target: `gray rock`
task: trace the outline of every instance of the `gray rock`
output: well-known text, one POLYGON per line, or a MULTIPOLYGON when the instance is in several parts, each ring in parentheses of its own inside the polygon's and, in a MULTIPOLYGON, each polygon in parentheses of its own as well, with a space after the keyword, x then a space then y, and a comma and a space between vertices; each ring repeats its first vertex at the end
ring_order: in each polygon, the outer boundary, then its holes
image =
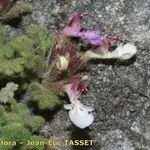
POLYGON ((102 136, 101 141, 102 139, 102 148, 100 149, 105 150, 132 150, 136 149, 134 148, 132 143, 130 142, 126 136, 121 130, 117 129, 112 131, 111 131, 107 133, 108 134, 102 136))
POLYGON ((45 16, 41 13, 43 12, 38 11, 34 11, 32 14, 32 18, 35 23, 37 24, 44 25, 46 22, 45 16))
MULTIPOLYGON (((89 83, 90 89, 88 93, 80 98, 84 103, 95 108, 95 121, 88 129, 80 130, 72 125, 68 117, 68 112, 62 109, 49 116, 49 120, 43 128, 42 127, 41 133, 50 138, 53 137, 63 140, 68 139, 92 139, 97 142, 91 147, 81 147, 83 149, 90 150, 132 150, 137 149, 146 150, 150 150, 150 98, 150 77, 149 64, 150 54, 149 50, 150 32, 150 5, 149 0, 122 0, 118 1, 112 0, 87 0, 83 1, 73 0, 60 0, 62 1, 55 0, 51 1, 47 0, 24 0, 33 4, 34 12, 30 15, 26 16, 20 24, 22 31, 31 23, 35 22, 48 27, 50 33, 60 30, 66 23, 69 16, 76 11, 86 12, 91 15, 85 18, 82 23, 82 27, 93 27, 102 29, 108 34, 117 34, 121 37, 123 42, 127 42, 128 41, 133 43, 137 46, 138 52, 136 58, 133 58, 125 62, 103 61, 94 61, 84 73, 89 76, 89 83)), ((8 28, 9 33, 18 32, 21 28, 8 28)), ((79 147, 61 147, 66 150, 75 149, 79 150, 81 148, 79 147)), ((116 46, 118 43, 114 43, 116 46)))

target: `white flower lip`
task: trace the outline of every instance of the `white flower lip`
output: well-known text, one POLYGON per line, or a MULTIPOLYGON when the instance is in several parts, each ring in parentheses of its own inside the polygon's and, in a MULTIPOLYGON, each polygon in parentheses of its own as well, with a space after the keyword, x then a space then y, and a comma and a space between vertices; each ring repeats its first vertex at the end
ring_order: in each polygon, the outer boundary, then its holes
POLYGON ((86 106, 81 103, 79 102, 81 101, 78 101, 74 104, 70 104, 64 105, 64 108, 71 110, 69 112, 69 117, 72 122, 73 122, 73 124, 82 129, 83 129, 89 126, 93 123, 94 119, 94 117, 92 113, 89 112, 92 112, 94 109, 90 107, 88 107, 86 106))
POLYGON ((61 70, 66 70, 68 68, 69 62, 64 56, 59 56, 58 61, 56 63, 57 68, 61 70))
POLYGON ((90 50, 86 52, 85 53, 83 56, 83 60, 89 60, 93 58, 98 59, 106 59, 117 58, 121 60, 125 60, 129 59, 134 56, 137 52, 137 50, 136 46, 130 43, 126 43, 125 45, 121 44, 112 52, 107 52, 107 53, 103 55, 98 53, 96 53, 90 50))
POLYGON ((125 45, 121 44, 111 53, 115 56, 113 57, 116 57, 122 60, 130 59, 132 57, 137 53, 137 49, 136 46, 130 43, 126 43, 125 45))

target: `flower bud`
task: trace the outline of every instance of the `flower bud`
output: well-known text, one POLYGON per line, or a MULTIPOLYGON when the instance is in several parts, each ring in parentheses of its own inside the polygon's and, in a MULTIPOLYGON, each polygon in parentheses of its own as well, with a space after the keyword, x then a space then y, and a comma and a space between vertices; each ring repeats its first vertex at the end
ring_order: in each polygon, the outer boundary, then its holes
POLYGON ((66 70, 68 68, 69 62, 66 57, 62 56, 59 56, 58 61, 57 59, 56 65, 59 70, 66 70))

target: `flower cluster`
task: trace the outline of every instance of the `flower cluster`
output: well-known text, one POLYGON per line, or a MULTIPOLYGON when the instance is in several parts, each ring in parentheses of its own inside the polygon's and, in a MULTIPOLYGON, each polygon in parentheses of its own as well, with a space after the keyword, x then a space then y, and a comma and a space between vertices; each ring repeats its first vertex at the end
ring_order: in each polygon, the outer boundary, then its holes
POLYGON ((48 65, 50 69, 49 77, 51 78, 51 84, 49 84, 49 88, 54 91, 56 91, 53 85, 57 85, 57 92, 59 88, 60 93, 67 93, 71 104, 64 105, 64 108, 69 110, 69 117, 73 124, 80 128, 85 128, 89 126, 93 123, 94 119, 92 112, 94 109, 90 107, 84 105, 78 100, 81 94, 88 91, 88 86, 86 83, 87 78, 89 77, 79 74, 79 71, 84 67, 86 67, 87 62, 92 59, 112 59, 110 58, 116 59, 125 60, 129 59, 136 54, 137 50, 135 46, 129 42, 124 45, 122 43, 114 50, 110 53, 109 49, 113 41, 120 41, 120 37, 116 35, 110 35, 100 36, 100 30, 90 29, 81 29, 80 24, 81 20, 89 14, 81 13, 77 13, 69 19, 68 24, 57 34, 56 38, 56 42, 52 50, 48 56, 48 65), (70 37, 74 37, 79 38, 84 41, 88 41, 92 48, 81 51, 79 47, 70 40, 70 37))

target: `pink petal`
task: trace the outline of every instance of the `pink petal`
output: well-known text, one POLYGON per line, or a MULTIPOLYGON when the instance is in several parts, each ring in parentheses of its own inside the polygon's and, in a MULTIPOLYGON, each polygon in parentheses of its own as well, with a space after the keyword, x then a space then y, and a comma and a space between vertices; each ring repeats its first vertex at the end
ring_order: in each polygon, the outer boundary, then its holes
POLYGON ((77 13, 70 18, 68 23, 66 27, 65 25, 65 28, 60 32, 67 36, 78 37, 78 33, 80 32, 80 21, 82 20, 83 16, 88 15, 84 13, 77 13))
POLYGON ((87 85, 84 85, 84 83, 82 83, 82 76, 80 75, 76 75, 72 77, 69 79, 67 86, 66 84, 65 87, 65 91, 66 91, 71 102, 71 103, 75 103, 78 99, 82 92, 88 91, 87 90, 87 85))
POLYGON ((62 31, 62 32, 65 36, 78 37, 78 32, 79 34, 80 29, 66 26, 62 31))
POLYGON ((83 31, 79 33, 79 37, 86 40, 90 41, 91 44, 96 45, 102 45, 103 43, 103 42, 99 34, 100 32, 97 30, 85 30, 87 31, 83 31))
POLYGON ((71 103, 75 103, 80 95, 80 92, 74 89, 72 89, 72 84, 68 84, 68 86, 67 84, 65 88, 68 95, 69 99, 71 103))
POLYGON ((77 29, 80 29, 80 22, 83 18, 83 17, 88 14, 84 13, 76 13, 76 14, 71 17, 70 16, 69 22, 67 26, 70 26, 77 29))

